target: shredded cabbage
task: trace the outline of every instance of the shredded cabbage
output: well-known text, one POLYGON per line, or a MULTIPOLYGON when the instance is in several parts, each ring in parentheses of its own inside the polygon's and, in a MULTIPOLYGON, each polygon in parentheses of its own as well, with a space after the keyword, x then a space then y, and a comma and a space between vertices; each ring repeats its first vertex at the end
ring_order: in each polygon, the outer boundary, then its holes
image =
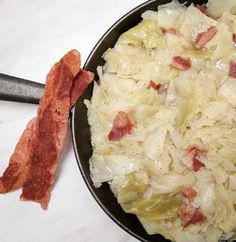
POLYGON ((236 2, 233 0, 223 0, 225 1, 219 0, 208 0, 207 6, 209 13, 216 17, 219 17, 226 12, 231 12, 232 14, 236 14, 236 2))

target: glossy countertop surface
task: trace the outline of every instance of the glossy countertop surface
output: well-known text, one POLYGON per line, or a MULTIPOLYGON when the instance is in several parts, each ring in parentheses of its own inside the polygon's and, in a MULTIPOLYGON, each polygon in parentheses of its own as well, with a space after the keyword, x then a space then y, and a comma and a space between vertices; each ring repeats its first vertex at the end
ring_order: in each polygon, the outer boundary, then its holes
MULTIPOLYGON (((0 0, 0 73, 11 75, 38 82, 43 83, 50 68, 57 61, 68 51, 75 48, 80 51, 83 64, 96 42, 113 23, 130 10, 144 1, 140 0, 119 1, 113 0, 98 0, 94 1, 78 0, 0 0)), ((16 191, 0 196, 0 242, 7 242, 95 242, 133 242, 137 241, 114 223, 102 210, 89 192, 80 174, 72 148, 70 133, 66 141, 66 145, 60 162, 57 174, 57 179, 52 192, 48 210, 44 211, 37 203, 19 201, 21 190, 16 191)), ((37 105, 15 103, 0 101, 0 174, 2 174, 7 165, 8 161, 21 134, 29 120, 36 115, 37 105)))

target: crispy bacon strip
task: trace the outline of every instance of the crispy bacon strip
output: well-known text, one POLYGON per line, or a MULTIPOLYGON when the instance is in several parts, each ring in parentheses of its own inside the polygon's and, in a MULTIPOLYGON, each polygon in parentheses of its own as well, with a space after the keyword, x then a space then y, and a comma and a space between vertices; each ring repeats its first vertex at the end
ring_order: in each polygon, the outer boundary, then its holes
POLYGON ((208 28, 208 30, 204 32, 198 33, 197 37, 196 35, 195 43, 195 47, 198 49, 202 49, 207 43, 208 42, 215 36, 218 31, 217 27, 215 26, 211 26, 213 27, 208 28))
POLYGON ((207 218, 202 213, 199 209, 194 207, 190 204, 182 204, 179 210, 179 214, 182 225, 185 228, 192 224, 197 224, 201 225, 207 218))
POLYGON ((191 69, 191 60, 188 58, 184 58, 180 56, 175 56, 172 58, 172 62, 169 64, 173 67, 179 70, 180 70, 184 71, 189 69, 190 67, 191 69))
POLYGON ((109 133, 108 136, 108 140, 112 141, 116 141, 121 139, 124 136, 128 134, 131 134, 133 129, 135 125, 133 121, 131 119, 128 114, 122 111, 120 111, 116 116, 114 121, 112 129, 109 133))
POLYGON ((72 50, 63 57, 60 62, 54 65, 47 77, 45 91, 44 95, 40 102, 38 110, 37 117, 28 125, 19 142, 11 159, 8 167, 1 178, 0 183, 0 193, 7 192, 23 186, 21 200, 31 200, 40 203, 42 208, 47 209, 50 192, 54 183, 57 164, 64 144, 64 140, 68 129, 68 118, 70 109, 84 90, 93 79, 93 74, 80 69, 80 54, 76 50, 72 50))
POLYGON ((34 135, 36 120, 32 119, 28 124, 15 148, 14 152, 11 157, 9 161, 9 164, 7 168, 0 179, 0 193, 5 193, 18 188, 22 187, 25 181, 26 177, 27 176, 30 164, 30 154, 29 150, 31 146, 31 141, 34 137, 34 135))
POLYGON ((202 13, 208 17, 212 18, 212 16, 208 13, 204 7, 198 4, 197 3, 196 8, 202 12, 202 13))
POLYGON ((202 149, 197 146, 194 145, 194 146, 189 147, 187 151, 187 155, 192 159, 192 167, 195 172, 199 171, 200 169, 201 171, 201 168, 205 167, 205 163, 204 165, 197 157, 199 154, 203 154, 207 153, 207 150, 206 149, 202 149))
POLYGON ((236 62, 232 61, 230 61, 229 74, 230 77, 236 78, 236 62))
POLYGON ((187 198, 190 202, 194 201, 195 197, 197 196, 197 192, 191 187, 185 187, 182 191, 182 195, 187 198))
POLYGON ((73 85, 81 92, 77 95, 81 95, 82 92, 92 80, 93 76, 82 71, 76 76, 80 69, 80 55, 77 51, 72 50, 63 57, 60 62, 55 65, 51 70, 47 78, 44 97, 41 100, 37 116, 37 123, 36 136, 37 138, 32 141, 31 164, 26 181, 23 186, 21 200, 31 200, 40 203, 43 209, 47 209, 50 193, 55 180, 55 173, 60 155, 63 148, 64 142, 68 127, 68 123, 69 111, 78 96, 72 91, 73 85), (81 75, 86 77, 85 83, 81 84, 76 83, 83 81, 81 75))

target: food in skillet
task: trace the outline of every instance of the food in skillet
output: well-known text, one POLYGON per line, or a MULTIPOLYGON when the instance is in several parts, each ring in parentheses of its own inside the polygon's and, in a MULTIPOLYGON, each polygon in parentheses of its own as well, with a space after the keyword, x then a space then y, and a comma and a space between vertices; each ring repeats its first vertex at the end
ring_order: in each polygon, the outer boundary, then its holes
POLYGON ((103 182, 108 182, 119 203, 125 212, 135 214, 149 234, 161 234, 172 241, 183 242, 212 242, 235 239, 236 223, 236 31, 236 1, 212 0, 204 7, 199 5, 186 7, 175 2, 160 6, 158 11, 147 11, 142 15, 143 21, 120 36, 115 46, 104 53, 105 65, 97 68, 101 83, 95 83, 91 101, 85 101, 88 108, 88 119, 91 127, 93 154, 90 160, 91 176, 95 186, 99 187, 103 182))
POLYGON ((38 109, 37 116, 30 121, 22 135, 17 145, 13 154, 10 159, 8 167, 0 178, 0 193, 6 193, 22 187, 21 200, 28 200, 38 202, 43 209, 47 209, 51 190, 55 180, 56 169, 64 146, 64 142, 68 128, 68 120, 70 110, 78 98, 93 79, 93 73, 83 70, 80 66, 81 62, 80 53, 75 50, 71 50, 57 63, 51 69, 47 77, 44 96, 42 98, 38 109))

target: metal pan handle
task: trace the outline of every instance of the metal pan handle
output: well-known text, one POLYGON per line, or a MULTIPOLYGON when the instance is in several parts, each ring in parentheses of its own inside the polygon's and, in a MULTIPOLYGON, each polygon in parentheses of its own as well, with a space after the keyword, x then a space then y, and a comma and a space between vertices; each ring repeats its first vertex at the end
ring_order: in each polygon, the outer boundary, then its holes
POLYGON ((44 91, 44 84, 38 83, 23 79, 3 74, 0 73, 0 100, 19 102, 27 103, 38 104, 40 99, 43 95, 44 91))

